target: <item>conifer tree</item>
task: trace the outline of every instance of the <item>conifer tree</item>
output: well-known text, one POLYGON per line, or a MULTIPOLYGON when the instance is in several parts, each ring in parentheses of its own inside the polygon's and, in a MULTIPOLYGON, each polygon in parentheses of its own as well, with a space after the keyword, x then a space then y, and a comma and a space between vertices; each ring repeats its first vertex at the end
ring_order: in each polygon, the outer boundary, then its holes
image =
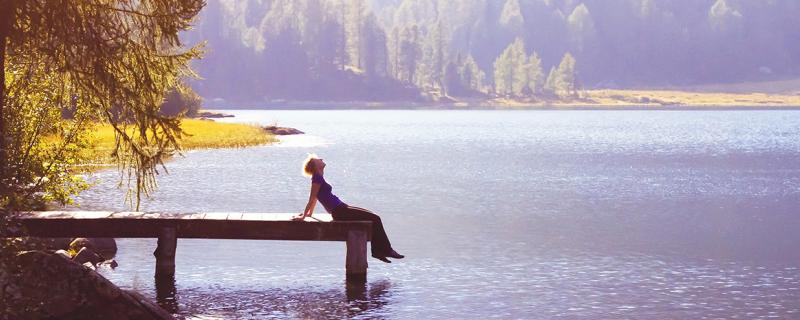
POLYGON ((576 61, 572 55, 568 52, 564 56, 558 67, 556 74, 556 86, 558 91, 567 96, 575 96, 577 93, 577 80, 576 61))
POLYGON ((183 136, 178 119, 160 115, 159 110, 167 91, 180 85, 180 78, 194 75, 188 65, 190 60, 200 56, 199 47, 184 49, 177 34, 187 29, 204 4, 203 0, 34 1, 0 0, 0 138, 0 207, 26 207, 34 195, 64 202, 82 184, 67 172, 68 165, 75 162, 69 156, 93 122, 105 122, 113 125, 117 142, 112 153, 133 191, 137 206, 141 196, 154 188, 157 168, 165 158, 179 149, 178 141, 183 136), (45 143, 41 137, 49 134, 62 135, 63 143, 56 146, 45 143), (61 121, 60 112, 63 107, 74 111, 72 121, 61 121))
POLYGON ((524 44, 521 38, 518 38, 508 46, 497 58, 494 63, 495 92, 500 95, 509 96, 521 96, 524 88, 527 86, 527 77, 525 69, 526 59, 524 44))
POLYGON ((537 95, 542 91, 542 87, 545 81, 543 71, 541 65, 541 60, 536 52, 533 52, 528 59, 525 70, 527 91, 532 95, 537 95))

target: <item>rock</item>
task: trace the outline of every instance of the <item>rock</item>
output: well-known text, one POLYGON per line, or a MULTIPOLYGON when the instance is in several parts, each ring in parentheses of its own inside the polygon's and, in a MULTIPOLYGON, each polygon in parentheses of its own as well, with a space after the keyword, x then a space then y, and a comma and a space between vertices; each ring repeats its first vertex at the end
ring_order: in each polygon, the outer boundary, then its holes
POLYGON ((70 242, 69 247, 72 250, 76 252, 80 250, 81 248, 86 247, 84 248, 94 249, 94 245, 89 239, 85 238, 75 238, 74 240, 70 242))
POLYGON ((117 246, 115 240, 112 238, 76 238, 69 244, 69 249, 74 252, 78 252, 83 246, 90 249, 105 259, 109 259, 114 257, 117 251, 117 246))
POLYGON ((86 247, 82 247, 78 252, 72 259, 74 262, 81 264, 90 263, 93 267, 103 261, 105 260, 93 251, 93 250, 86 247))
POLYGON ((7 268, 0 271, 0 278, 3 282, 0 286, 0 305, 5 310, 0 310, 0 319, 169 319, 173 319, 171 315, 152 302, 134 292, 122 290, 96 272, 66 258, 62 255, 40 251, 26 251, 13 256, 16 260, 7 268))
POLYGON ((266 127, 262 127, 262 129, 269 133, 276 135, 285 135, 304 134, 304 132, 294 128, 283 127, 271 126, 264 126, 266 127))
POLYGON ((52 244, 52 246, 50 249, 54 250, 57 249, 67 249, 69 248, 70 238, 44 238, 52 244))
POLYGON ((112 269, 115 269, 118 265, 118 263, 113 259, 109 259, 100 263, 101 266, 106 266, 112 269))
POLYGON ((87 268, 93 270, 93 271, 96 270, 96 265, 90 262, 84 262, 82 265, 87 268))
POLYGON ((57 254, 58 254, 68 259, 72 259, 71 255, 65 250, 58 250, 54 253, 57 254))
POLYGON ((18 242, 18 246, 22 248, 29 248, 29 250, 51 250, 68 249, 70 242, 71 238, 51 238, 29 237, 18 237, 14 241, 18 242))
POLYGON ((234 115, 227 114, 214 112, 205 111, 201 111, 194 117, 199 118, 225 118, 234 117, 234 115))

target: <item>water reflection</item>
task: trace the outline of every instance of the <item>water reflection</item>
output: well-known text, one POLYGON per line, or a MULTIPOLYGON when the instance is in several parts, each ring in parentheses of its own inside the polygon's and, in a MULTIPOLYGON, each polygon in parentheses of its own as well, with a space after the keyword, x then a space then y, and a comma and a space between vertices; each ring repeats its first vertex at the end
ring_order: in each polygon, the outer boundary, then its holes
POLYGON ((348 317, 355 317, 367 312, 374 314, 386 305, 390 294, 391 283, 387 280, 383 280, 374 282, 367 287, 366 282, 346 282, 346 294, 348 305, 348 317))
POLYGON ((177 313, 179 309, 178 305, 176 284, 174 275, 160 275, 155 277, 156 301, 165 310, 173 314, 177 313))
POLYGON ((229 290, 222 287, 181 289, 179 301, 174 277, 156 278, 156 300, 162 308, 182 319, 251 319, 274 318, 326 319, 333 318, 381 317, 386 314, 385 307, 391 302, 392 284, 387 280, 377 280, 369 283, 363 282, 345 282, 344 290, 338 289, 329 289, 321 290, 315 287, 299 288, 266 288, 262 290, 229 290))

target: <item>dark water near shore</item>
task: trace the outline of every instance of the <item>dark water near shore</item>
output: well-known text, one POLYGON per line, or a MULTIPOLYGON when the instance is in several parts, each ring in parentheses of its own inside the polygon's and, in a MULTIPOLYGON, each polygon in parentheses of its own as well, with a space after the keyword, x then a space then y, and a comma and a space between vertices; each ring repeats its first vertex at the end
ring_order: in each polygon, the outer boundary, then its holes
MULTIPOLYGON (((300 175, 299 163, 308 152, 316 152, 327 161, 326 177, 343 201, 379 212, 395 248, 409 257, 388 265, 372 259, 365 287, 344 284, 344 243, 210 240, 178 240, 176 286, 153 283, 155 240, 119 239, 118 269, 103 271, 116 284, 158 299, 181 316, 204 319, 251 318, 410 318, 641 319, 720 318, 736 319, 800 318, 800 211, 800 111, 232 111, 238 121, 297 127, 309 134, 287 138, 279 145, 240 149, 193 151, 167 164, 170 174, 159 177, 160 189, 143 204, 143 210, 184 211, 299 212, 304 206, 310 182, 300 175)), ((116 171, 98 173, 99 185, 79 198, 83 209, 124 209, 123 192, 115 189, 116 171)))

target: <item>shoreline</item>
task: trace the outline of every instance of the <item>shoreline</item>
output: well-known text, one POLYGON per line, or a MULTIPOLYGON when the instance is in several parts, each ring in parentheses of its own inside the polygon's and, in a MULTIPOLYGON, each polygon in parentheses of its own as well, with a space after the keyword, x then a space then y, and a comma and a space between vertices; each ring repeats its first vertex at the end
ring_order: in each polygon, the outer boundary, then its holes
POLYGON ((767 93, 761 92, 726 92, 698 91, 682 89, 593 89, 580 92, 579 96, 561 99, 555 98, 511 98, 489 97, 459 98, 446 97, 447 101, 426 101, 414 100, 392 101, 342 101, 292 100, 278 99, 255 103, 234 103, 222 101, 203 110, 279 110, 283 109, 294 110, 398 110, 503 110, 510 109, 533 110, 800 110, 800 92, 767 93))
POLYGON ((244 103, 233 106, 229 104, 210 106, 206 110, 220 111, 229 110, 800 110, 800 95, 796 96, 785 95, 775 96, 760 94, 741 95, 737 94, 703 94, 688 92, 677 92, 667 91, 654 94, 650 91, 626 92, 624 96, 615 91, 603 91, 602 93, 590 92, 583 98, 568 100, 528 101, 504 99, 478 99, 446 102, 394 101, 386 102, 362 101, 276 101, 253 104, 244 103))
POLYGON ((256 110, 297 110, 304 111, 347 110, 427 110, 458 111, 505 110, 512 111, 516 110, 567 111, 586 111, 590 110, 607 111, 645 111, 649 110, 656 111, 778 111, 782 110, 793 111, 800 110, 800 105, 773 105, 763 106, 741 105, 683 105, 657 106, 637 105, 633 104, 627 105, 590 105, 574 104, 552 105, 527 105, 511 107, 500 105, 460 106, 433 104, 428 105, 414 104, 415 105, 395 103, 377 106, 372 103, 324 103, 320 102, 313 104, 305 103, 259 106, 236 107, 222 106, 208 109, 218 111, 256 110))

